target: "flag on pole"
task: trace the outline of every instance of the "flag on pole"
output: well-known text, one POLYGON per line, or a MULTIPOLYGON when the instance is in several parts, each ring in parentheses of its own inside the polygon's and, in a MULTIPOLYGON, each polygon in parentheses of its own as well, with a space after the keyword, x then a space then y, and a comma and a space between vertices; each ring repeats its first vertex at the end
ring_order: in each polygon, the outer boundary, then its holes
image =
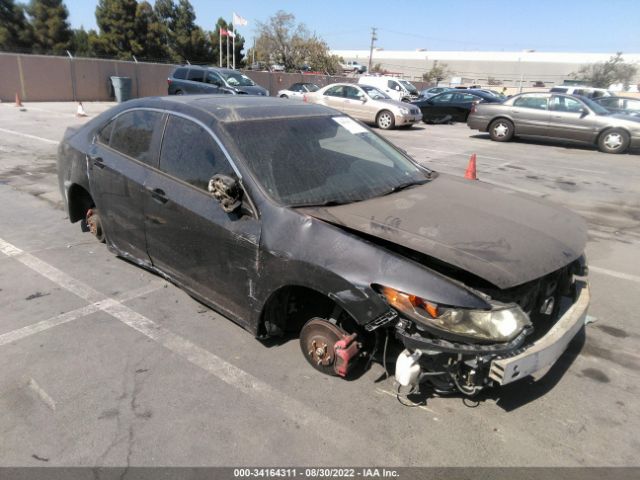
POLYGON ((248 23, 246 19, 238 15, 234 12, 233 15, 233 22, 234 26, 246 26, 248 23))
POLYGON ((229 30, 226 34, 233 39, 235 39, 236 35, 234 32, 229 30))
POLYGON ((231 32, 223 28, 220 28, 220 35, 223 36, 227 36, 231 34, 231 32))

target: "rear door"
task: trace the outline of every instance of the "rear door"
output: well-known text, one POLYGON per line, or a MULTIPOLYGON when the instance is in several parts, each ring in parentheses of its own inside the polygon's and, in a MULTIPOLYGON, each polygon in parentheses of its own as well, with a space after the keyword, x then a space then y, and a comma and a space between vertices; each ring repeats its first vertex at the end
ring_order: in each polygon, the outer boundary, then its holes
POLYGON ((455 92, 447 92, 435 96, 428 99, 425 106, 422 110, 423 115, 423 119, 432 120, 439 120, 449 115, 453 118, 453 108, 452 103, 455 92))
POLYGON ((90 149, 88 163, 88 174, 92 194, 100 215, 108 241, 120 250, 129 254, 144 262, 148 262, 144 229, 143 205, 145 196, 143 187, 151 168, 157 163, 158 146, 162 133, 163 113, 147 110, 130 110, 120 115, 113 120, 97 135, 96 140, 90 149))
POLYGON ((181 283, 202 299, 217 305, 240 321, 249 318, 257 275, 260 223, 254 211, 243 215, 226 213, 207 190, 209 179, 216 174, 237 175, 225 155, 208 130, 194 120, 170 114, 167 121, 163 138, 158 171, 153 171, 146 180, 145 219, 148 252, 153 265, 181 283))
POLYGON ((322 97, 323 104, 329 107, 334 108, 341 111, 346 113, 345 106, 346 108, 345 101, 344 92, 345 86, 341 85, 337 85, 326 90, 322 97))
POLYGON ((516 131, 518 134, 531 135, 539 135, 544 136, 549 134, 549 119, 550 115, 549 108, 549 104, 550 94, 538 93, 532 93, 519 96, 514 100, 511 110, 511 114, 514 121, 516 131))
POLYGON ((594 140, 596 134, 597 126, 596 116, 581 102, 576 98, 570 96, 560 95, 553 95, 550 100, 550 115, 548 135, 553 137, 564 138, 577 141, 590 142, 594 140))

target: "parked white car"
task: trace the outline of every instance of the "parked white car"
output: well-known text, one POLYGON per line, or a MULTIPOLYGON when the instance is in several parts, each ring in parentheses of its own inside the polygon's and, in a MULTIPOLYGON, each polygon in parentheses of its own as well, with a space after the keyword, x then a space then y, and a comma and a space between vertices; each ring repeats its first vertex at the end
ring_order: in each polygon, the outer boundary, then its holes
POLYGON ((304 95, 307 93, 311 93, 316 91, 320 88, 318 85, 311 83, 299 82, 291 85, 288 89, 279 90, 277 96, 281 98, 288 98, 302 100, 304 95))
POLYGON ((369 85, 377 88, 385 93, 393 99, 397 101, 410 102, 418 99, 420 94, 416 87, 408 81, 394 77, 388 76, 363 76, 358 79, 358 83, 362 85, 369 85))
POLYGON ((329 85, 313 93, 306 94, 303 99, 307 102, 324 105, 343 112, 366 123, 374 124, 383 129, 391 129, 395 127, 408 128, 422 119, 422 114, 416 106, 394 100, 380 90, 370 85, 359 85, 347 83, 338 83, 329 85))

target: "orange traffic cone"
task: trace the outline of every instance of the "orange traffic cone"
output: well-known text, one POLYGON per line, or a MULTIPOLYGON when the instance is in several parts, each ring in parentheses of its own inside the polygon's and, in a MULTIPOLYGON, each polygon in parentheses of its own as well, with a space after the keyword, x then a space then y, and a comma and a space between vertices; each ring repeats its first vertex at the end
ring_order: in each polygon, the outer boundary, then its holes
POLYGON ((16 92, 15 95, 15 106, 21 108, 23 107, 23 105, 22 103, 18 92, 16 92))
POLYGON ((476 155, 474 152, 470 157, 467 169, 466 170, 464 177, 466 179, 473 180, 477 180, 476 169, 476 155))
POLYGON ((88 116, 83 107, 82 102, 78 102, 76 117, 86 117, 88 116))

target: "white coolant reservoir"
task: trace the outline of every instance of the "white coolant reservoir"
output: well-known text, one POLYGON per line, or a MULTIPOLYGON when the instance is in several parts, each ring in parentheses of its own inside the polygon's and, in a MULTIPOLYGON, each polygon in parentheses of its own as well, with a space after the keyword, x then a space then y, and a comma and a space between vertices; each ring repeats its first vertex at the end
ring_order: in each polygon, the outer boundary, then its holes
POLYGON ((396 362, 395 377, 396 381, 402 386, 416 385, 418 381, 419 375, 421 370, 418 362, 421 355, 421 351, 417 350, 413 353, 406 349, 399 354, 396 362))

